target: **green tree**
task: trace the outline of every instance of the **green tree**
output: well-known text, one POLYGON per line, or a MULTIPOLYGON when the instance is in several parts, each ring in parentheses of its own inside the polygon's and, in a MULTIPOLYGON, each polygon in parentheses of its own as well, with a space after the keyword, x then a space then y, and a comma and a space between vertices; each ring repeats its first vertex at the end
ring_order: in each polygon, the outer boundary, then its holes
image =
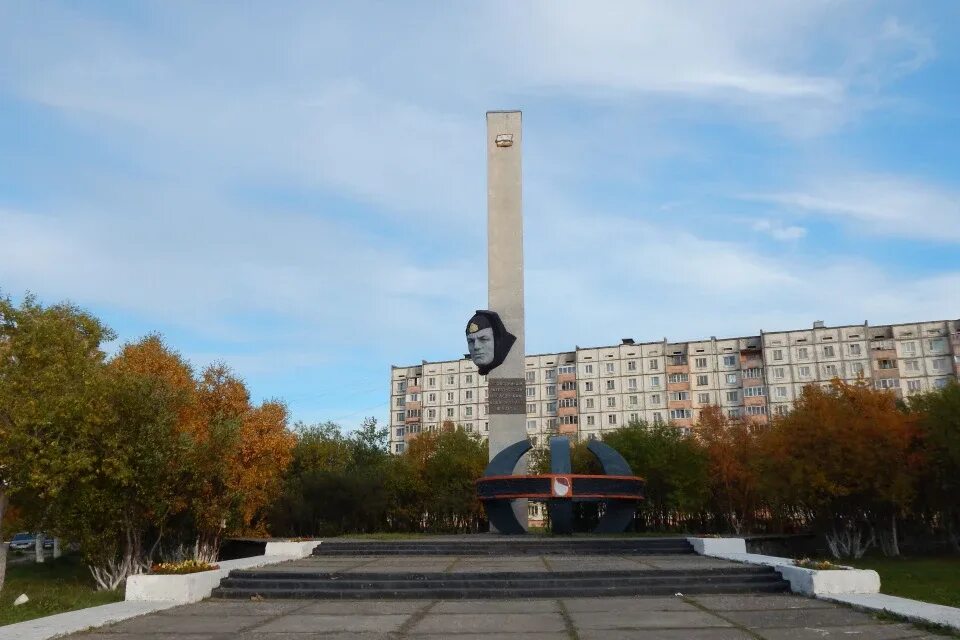
MULTIPOLYGON (((59 304, 45 307, 29 294, 18 307, 8 298, 0 298, 0 462, 0 506, 6 506, 10 494, 29 494, 30 498, 21 502, 27 520, 37 529, 58 533, 53 509, 62 493, 78 478, 97 473, 97 460, 86 444, 112 419, 105 379, 105 355, 100 345, 115 335, 96 318, 70 304, 59 304)), ((0 562, 0 585, 5 573, 5 562, 0 562)))
POLYGON ((919 472, 918 510, 927 514, 935 522, 941 524, 954 549, 960 553, 960 469, 960 384, 953 380, 943 389, 912 397, 909 405, 918 422, 920 446, 923 464, 918 466, 919 472))

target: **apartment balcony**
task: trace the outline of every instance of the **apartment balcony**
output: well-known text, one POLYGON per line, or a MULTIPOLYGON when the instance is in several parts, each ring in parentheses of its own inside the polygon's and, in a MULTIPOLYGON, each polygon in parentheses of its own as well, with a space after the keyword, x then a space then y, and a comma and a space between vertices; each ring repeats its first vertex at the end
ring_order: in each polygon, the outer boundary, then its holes
POLYGON ((576 435, 578 430, 578 424, 561 424, 557 426, 556 431, 559 435, 576 435))
POLYGON ((874 364, 872 378, 875 379, 883 379, 900 378, 900 373, 898 366, 882 368, 874 364))
POLYGON ((567 406, 560 406, 557 410, 557 415, 562 417, 563 416, 569 416, 578 415, 579 411, 579 407, 575 406, 565 407, 567 406))
POLYGON ((407 401, 405 404, 405 408, 408 410, 420 410, 422 407, 422 403, 419 401, 407 401))
POLYGON ((767 404, 766 396, 752 396, 746 397, 746 395, 743 399, 743 406, 762 406, 767 404))
POLYGON ((688 364, 684 360, 684 364, 673 364, 669 362, 666 366, 666 375, 677 373, 689 373, 690 369, 688 364))
POLYGON ((557 384, 561 384, 565 382, 576 382, 576 373, 564 373, 562 374, 558 374, 556 380, 557 384))
POLYGON ((410 385, 407 389, 407 393, 420 393, 422 388, 421 385, 410 385))
POLYGON ((888 339, 883 340, 871 340, 869 344, 870 351, 874 354, 877 352, 895 352, 895 344, 894 340, 888 339))
POLYGON ((689 378, 686 382, 668 382, 666 385, 666 389, 668 392, 673 391, 687 391, 691 389, 689 378))
POLYGON ((667 405, 667 410, 678 409, 692 409, 692 400, 668 400, 667 405))
POLYGON ((416 415, 412 416, 406 416, 404 421, 406 425, 416 424, 420 424, 422 421, 422 416, 416 415))
POLYGON ((557 394, 557 399, 570 399, 577 398, 577 391, 575 388, 567 390, 558 389, 557 394))

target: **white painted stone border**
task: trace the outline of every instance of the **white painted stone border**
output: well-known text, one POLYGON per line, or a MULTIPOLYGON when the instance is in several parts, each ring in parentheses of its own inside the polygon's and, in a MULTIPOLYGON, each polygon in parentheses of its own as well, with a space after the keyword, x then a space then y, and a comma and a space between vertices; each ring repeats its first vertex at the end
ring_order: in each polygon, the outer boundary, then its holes
POLYGON ((909 620, 936 624, 945 626, 960 632, 960 608, 938 605, 925 602, 878 593, 876 594, 841 594, 821 596, 820 599, 846 604, 855 608, 859 609, 892 613, 903 617, 909 620))
POLYGON ((880 577, 875 571, 850 568, 835 570, 815 570, 795 566, 793 559, 766 555, 746 553, 745 540, 741 538, 687 538, 695 550, 702 555, 753 564, 773 567, 790 584, 792 592, 812 596, 859 593, 863 594, 878 593, 880 588, 880 577))
POLYGON ((231 570, 255 567, 308 557, 321 540, 295 542, 279 541, 266 543, 265 555, 219 562, 219 570, 183 575, 140 575, 128 577, 124 601, 54 615, 0 627, 0 640, 48 640, 56 637, 122 621, 157 611, 201 600, 210 596, 212 591, 231 570))

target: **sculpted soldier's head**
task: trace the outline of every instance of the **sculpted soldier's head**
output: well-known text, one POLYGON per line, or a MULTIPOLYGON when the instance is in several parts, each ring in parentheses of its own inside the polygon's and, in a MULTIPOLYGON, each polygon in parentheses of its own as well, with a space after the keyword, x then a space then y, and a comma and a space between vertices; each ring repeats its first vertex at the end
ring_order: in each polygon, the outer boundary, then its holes
POLYGON ((478 368, 480 374, 485 375, 503 362, 516 339, 513 335, 508 333, 498 315, 493 311, 478 310, 468 323, 466 329, 466 336, 470 358, 478 368))

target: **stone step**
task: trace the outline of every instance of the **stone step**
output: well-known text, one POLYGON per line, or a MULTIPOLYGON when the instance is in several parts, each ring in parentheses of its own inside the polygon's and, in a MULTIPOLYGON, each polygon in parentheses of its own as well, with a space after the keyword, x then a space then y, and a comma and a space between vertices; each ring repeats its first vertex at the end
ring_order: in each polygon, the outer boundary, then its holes
POLYGON ((785 591, 789 587, 771 567, 731 567, 723 569, 566 572, 480 572, 464 574, 446 573, 371 573, 286 572, 263 570, 234 571, 212 592, 215 598, 240 598, 257 596, 265 598, 408 598, 567 597, 617 595, 658 595, 678 593, 764 593, 785 591))
POLYGON ((317 546, 312 553, 317 556, 392 555, 461 555, 465 556, 488 555, 558 555, 578 554, 583 555, 657 555, 694 554, 692 547, 685 539, 638 539, 634 540, 595 540, 550 542, 546 541, 476 542, 356 542, 324 543, 317 546))

